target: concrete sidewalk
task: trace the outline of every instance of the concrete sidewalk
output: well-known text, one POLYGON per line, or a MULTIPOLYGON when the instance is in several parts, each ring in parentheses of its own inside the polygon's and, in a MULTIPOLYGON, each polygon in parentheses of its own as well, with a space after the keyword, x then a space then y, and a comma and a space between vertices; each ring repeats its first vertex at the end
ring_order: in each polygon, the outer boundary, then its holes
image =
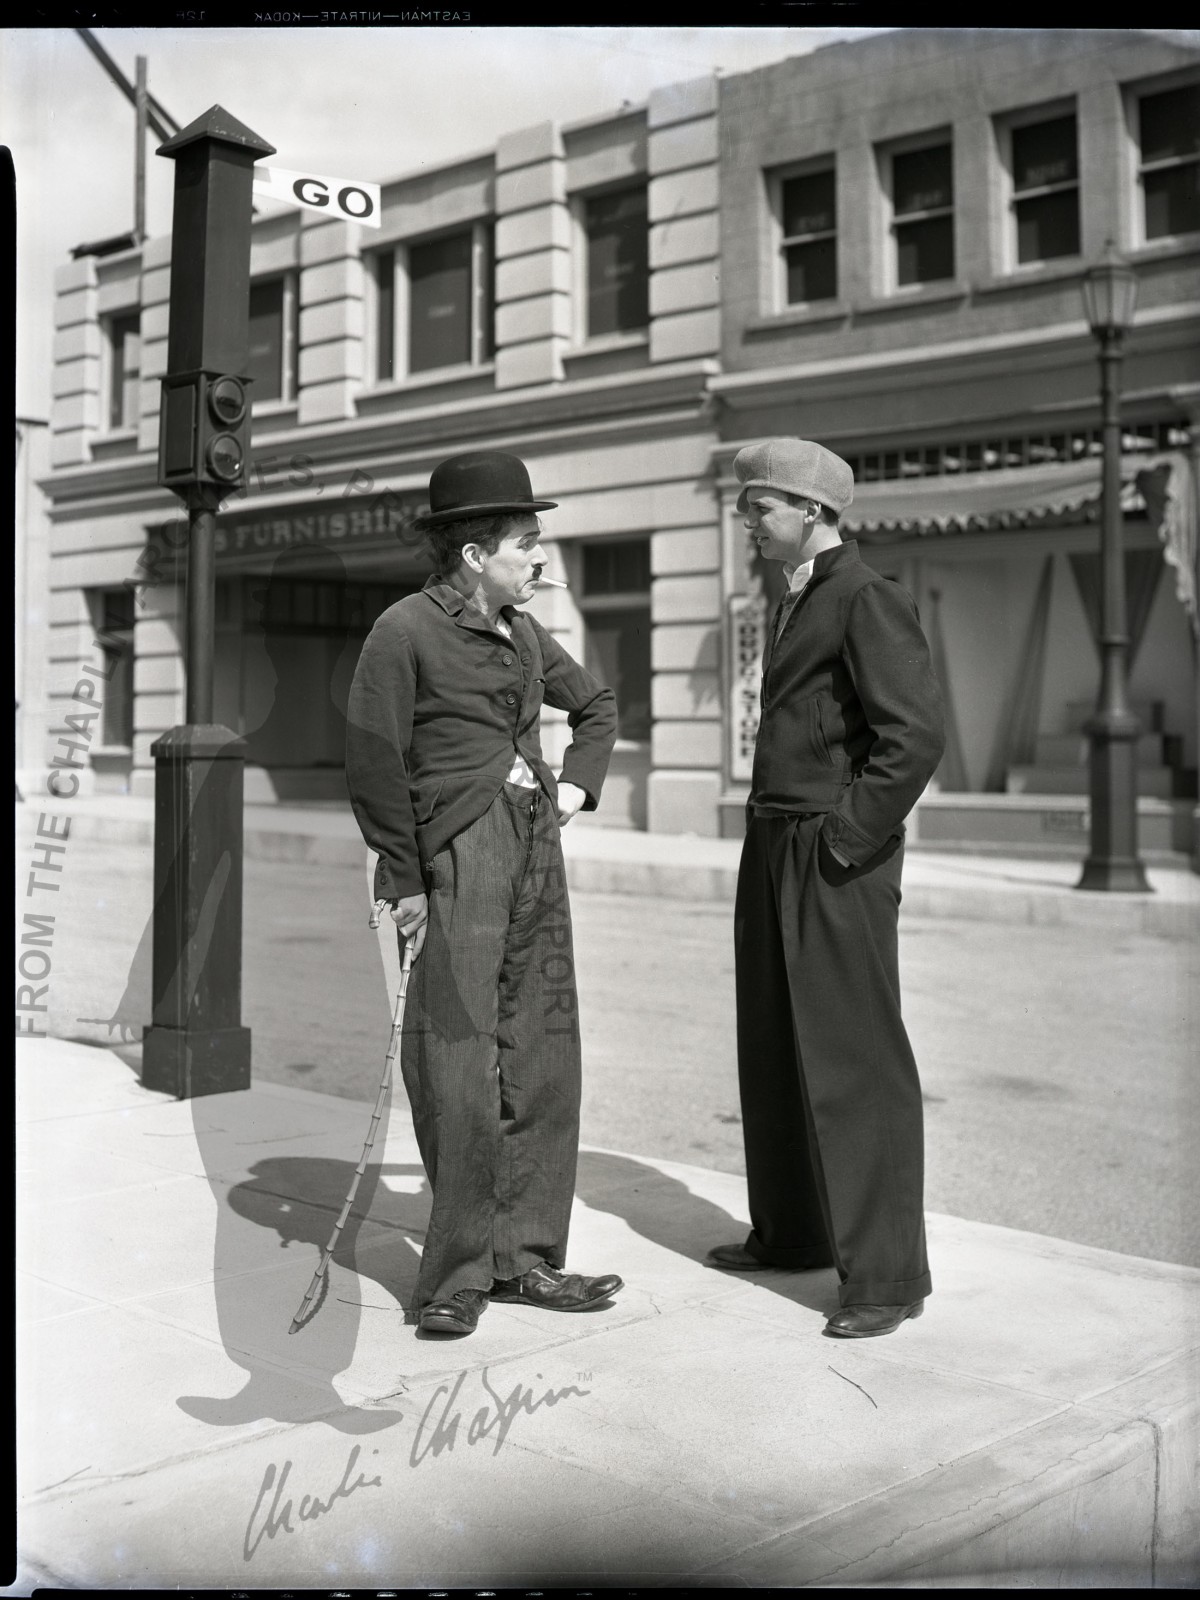
POLYGON ((175 1588, 929 1585, 1187 1586, 1200 1580, 1196 1381, 1200 1364, 1200 1272, 936 1215, 928 1220, 936 1293, 922 1319, 879 1341, 847 1343, 820 1337, 836 1298, 833 1273, 721 1275, 700 1264, 709 1244, 744 1234, 745 1182, 736 1176, 594 1149, 582 1152, 570 1264, 584 1272, 620 1271, 628 1285, 609 1308, 575 1318, 494 1305, 467 1341, 420 1341, 403 1320, 428 1212, 424 1180, 401 1097, 360 1195, 370 1218, 351 1221, 318 1313, 294 1338, 287 1333, 362 1148, 366 1107, 272 1084, 187 1103, 148 1093, 110 1052, 48 1039, 19 1044, 19 1545, 25 1572, 59 1586, 175 1588))
MULTIPOLYGON (((905 915, 948 917, 1021 924, 1101 927, 1118 934, 1143 933, 1170 938, 1200 938, 1200 876, 1181 868, 1150 868, 1147 875, 1155 893, 1148 895, 1082 893, 1075 889, 1080 869, 1078 861, 930 851, 916 845, 906 853, 903 890, 905 915)), ((562 832, 570 887, 581 891, 641 894, 677 899, 733 900, 741 842, 607 828, 577 822, 562 832)), ((362 865, 366 851, 349 807, 246 805, 244 813, 246 859, 362 865)), ((143 797, 101 796, 79 801, 34 796, 17 806, 19 839, 31 842, 40 812, 70 817, 72 837, 153 847, 153 800, 143 797)))

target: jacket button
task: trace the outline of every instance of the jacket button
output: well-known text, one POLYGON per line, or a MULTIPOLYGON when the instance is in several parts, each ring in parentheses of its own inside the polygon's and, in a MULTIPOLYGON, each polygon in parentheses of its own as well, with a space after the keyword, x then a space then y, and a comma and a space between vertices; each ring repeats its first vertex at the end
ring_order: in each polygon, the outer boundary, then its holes
POLYGON ((505 698, 507 704, 512 705, 516 703, 516 695, 510 691, 505 698))
POLYGON ((502 655, 501 660, 502 664, 507 667, 512 665, 514 658, 508 653, 502 655))

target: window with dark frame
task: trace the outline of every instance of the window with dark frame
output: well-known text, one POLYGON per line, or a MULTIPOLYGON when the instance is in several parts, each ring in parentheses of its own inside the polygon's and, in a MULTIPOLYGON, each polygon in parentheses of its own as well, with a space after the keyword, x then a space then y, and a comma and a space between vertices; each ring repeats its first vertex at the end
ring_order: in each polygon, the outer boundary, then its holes
POLYGON ((952 144, 948 142, 891 154, 893 229, 895 240, 897 286, 903 287, 955 277, 952 159, 952 144))
POLYGON ((495 356, 495 231, 491 224, 475 229, 477 282, 474 287, 477 309, 477 360, 482 363, 491 362, 495 356))
POLYGON ((1079 185, 1076 118, 1073 112, 1044 121, 1011 128, 1013 203, 1016 227, 1016 257, 1018 265, 1080 254, 1079 185))
POLYGON ((1200 231, 1200 82, 1140 97, 1138 107, 1140 154, 1139 176, 1143 192, 1144 228, 1146 241, 1200 231))
POLYGON ((372 265, 375 289, 375 382, 388 384, 408 375, 449 367, 486 364, 495 358, 495 288, 494 225, 479 223, 455 233, 376 253, 372 265), (407 315, 398 290, 407 289, 407 315))
POLYGON ((287 300, 285 279, 280 277, 251 284, 249 308, 249 356, 248 375, 251 380, 250 394, 253 402, 289 399, 294 392, 295 333, 290 329, 291 337, 285 339, 287 300))
POLYGON ((636 539, 585 542, 582 551, 582 581, 579 602, 585 629, 585 667, 614 691, 618 705, 618 738, 636 742, 649 741, 651 729, 650 539, 647 535, 636 539))
POLYGON ((410 246, 408 253, 409 299, 409 370, 413 373, 470 362, 472 353, 472 272, 473 238, 471 230, 410 246))
POLYGON ((583 203, 583 226, 586 239, 586 336, 591 338, 646 329, 649 319, 648 205, 646 184, 586 198, 583 203))
POLYGON ((109 361, 108 426, 110 430, 130 429, 137 426, 139 411, 140 345, 140 310, 115 314, 108 320, 109 361))
POLYGON ((836 192, 834 167, 784 178, 780 182, 779 202, 786 305, 794 305, 835 298, 837 294, 836 228, 836 192))
POLYGON ((131 748, 133 741, 133 677, 135 604, 132 589, 102 590, 97 598, 100 626, 98 639, 104 659, 105 684, 101 715, 102 742, 106 746, 131 748))
POLYGON ((374 261, 376 296, 376 363, 376 379, 380 382, 391 382, 395 374, 395 321, 396 309, 395 278, 396 262, 394 250, 377 252, 374 261))

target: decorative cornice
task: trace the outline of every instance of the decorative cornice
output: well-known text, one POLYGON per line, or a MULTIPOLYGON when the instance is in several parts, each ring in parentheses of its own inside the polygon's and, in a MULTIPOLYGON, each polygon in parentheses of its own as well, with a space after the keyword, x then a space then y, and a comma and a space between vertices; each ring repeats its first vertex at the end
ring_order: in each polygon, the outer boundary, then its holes
MULTIPOLYGON (((851 385, 861 393, 897 387, 911 372, 927 382, 930 368, 955 363, 957 378, 1009 370, 1015 358, 1034 368, 1058 364, 1068 346, 1090 356, 1095 342, 1084 319, 1077 321, 1004 333, 786 365, 719 374, 711 380, 710 389, 729 409, 744 409, 785 396, 791 397, 802 386, 810 399, 813 384, 830 391, 851 385)), ((1200 302, 1188 305, 1153 308, 1138 315, 1129 339, 1144 348, 1173 340, 1190 323, 1200 326, 1200 302)))
MULTIPOLYGON (((323 425, 297 426, 254 436, 251 460, 274 460, 282 471, 301 456, 319 477, 322 469, 369 468, 377 483, 385 476, 427 473, 429 456, 451 443, 487 438, 495 448, 508 436, 515 447, 561 446, 630 434, 642 438, 657 430, 673 433, 684 427, 712 427, 707 385, 718 364, 707 358, 603 377, 473 398, 323 425)), ((111 510, 116 496, 153 510, 165 503, 157 483, 157 453, 148 452, 59 469, 40 482, 60 518, 111 510)), ((295 498, 296 488, 284 484, 251 496, 256 503, 295 498)))

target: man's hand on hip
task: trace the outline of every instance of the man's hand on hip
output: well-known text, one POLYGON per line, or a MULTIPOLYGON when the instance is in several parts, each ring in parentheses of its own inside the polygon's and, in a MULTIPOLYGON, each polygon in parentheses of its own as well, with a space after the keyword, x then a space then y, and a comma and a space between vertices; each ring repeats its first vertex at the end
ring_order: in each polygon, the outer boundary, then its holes
POLYGON ((571 783, 559 781, 557 788, 558 797, 557 810, 557 819, 560 826, 565 825, 582 807, 588 798, 585 790, 571 783))
POLYGON ((390 915, 402 934, 412 942, 414 960, 420 955, 425 940, 428 917, 428 900, 424 892, 416 895, 402 897, 390 904, 390 915))

